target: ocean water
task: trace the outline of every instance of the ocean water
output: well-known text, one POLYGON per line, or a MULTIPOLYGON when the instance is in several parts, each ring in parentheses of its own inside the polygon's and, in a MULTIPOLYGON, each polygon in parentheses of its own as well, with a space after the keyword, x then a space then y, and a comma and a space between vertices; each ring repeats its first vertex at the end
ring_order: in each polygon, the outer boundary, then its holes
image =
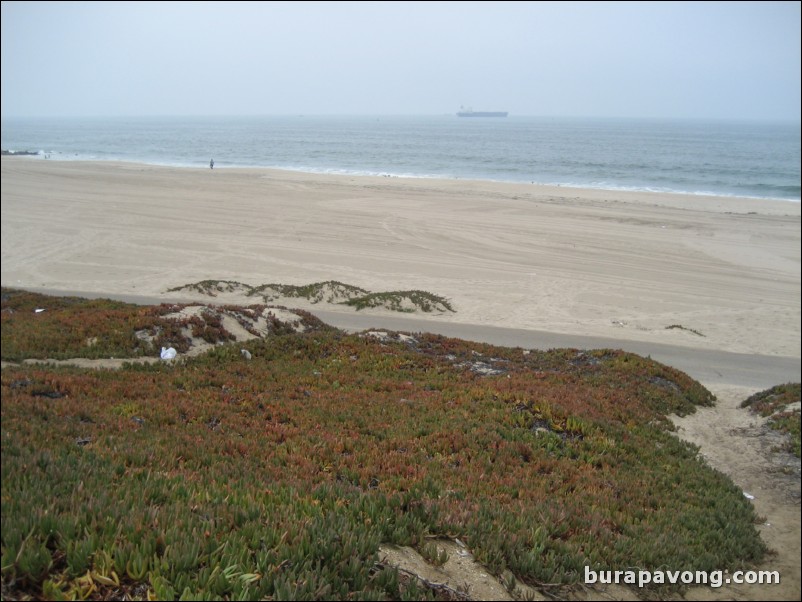
POLYGON ((216 169, 244 167, 268 167, 320 173, 473 179, 550 184, 603 189, 664 191, 696 195, 721 195, 800 201, 800 123, 671 120, 551 118, 539 117, 471 118, 443 115, 439 116, 335 117, 309 116, 275 117, 195 117, 8 119, 2 121, 2 150, 37 151, 42 160, 117 160, 205 169, 213 157, 216 169))

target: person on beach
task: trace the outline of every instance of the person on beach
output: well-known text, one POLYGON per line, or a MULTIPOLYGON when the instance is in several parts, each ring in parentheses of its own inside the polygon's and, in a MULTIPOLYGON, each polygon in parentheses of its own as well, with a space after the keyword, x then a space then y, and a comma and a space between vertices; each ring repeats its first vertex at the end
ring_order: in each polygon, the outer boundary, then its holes
POLYGON ((214 167, 214 161, 212 158, 210 161, 210 169, 213 169, 214 167))

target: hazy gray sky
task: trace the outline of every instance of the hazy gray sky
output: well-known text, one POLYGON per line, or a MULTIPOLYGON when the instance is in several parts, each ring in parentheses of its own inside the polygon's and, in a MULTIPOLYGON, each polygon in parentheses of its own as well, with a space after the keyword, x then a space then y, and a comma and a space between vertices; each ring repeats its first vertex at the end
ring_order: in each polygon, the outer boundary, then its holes
POLYGON ((455 112, 462 104, 478 110, 508 110, 512 115, 800 119, 800 2, 176 2, 2 2, 2 117, 13 116, 395 114, 432 115, 455 112))

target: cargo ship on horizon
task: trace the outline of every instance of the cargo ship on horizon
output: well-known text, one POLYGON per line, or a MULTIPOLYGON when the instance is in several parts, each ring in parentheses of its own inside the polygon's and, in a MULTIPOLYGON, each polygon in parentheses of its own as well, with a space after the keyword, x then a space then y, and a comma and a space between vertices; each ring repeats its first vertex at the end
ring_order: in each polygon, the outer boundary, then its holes
POLYGON ((475 111, 469 107, 468 108, 460 107, 460 111, 456 112, 458 117, 507 117, 509 112, 503 111, 475 111))

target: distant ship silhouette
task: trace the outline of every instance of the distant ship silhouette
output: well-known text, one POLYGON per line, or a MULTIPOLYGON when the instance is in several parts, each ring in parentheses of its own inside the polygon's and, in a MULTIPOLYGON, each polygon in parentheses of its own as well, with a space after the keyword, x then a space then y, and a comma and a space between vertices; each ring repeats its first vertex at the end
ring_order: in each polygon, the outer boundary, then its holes
POLYGON ((475 111, 471 108, 460 107, 460 111, 456 113, 458 117, 507 117, 509 112, 503 111, 475 111))

